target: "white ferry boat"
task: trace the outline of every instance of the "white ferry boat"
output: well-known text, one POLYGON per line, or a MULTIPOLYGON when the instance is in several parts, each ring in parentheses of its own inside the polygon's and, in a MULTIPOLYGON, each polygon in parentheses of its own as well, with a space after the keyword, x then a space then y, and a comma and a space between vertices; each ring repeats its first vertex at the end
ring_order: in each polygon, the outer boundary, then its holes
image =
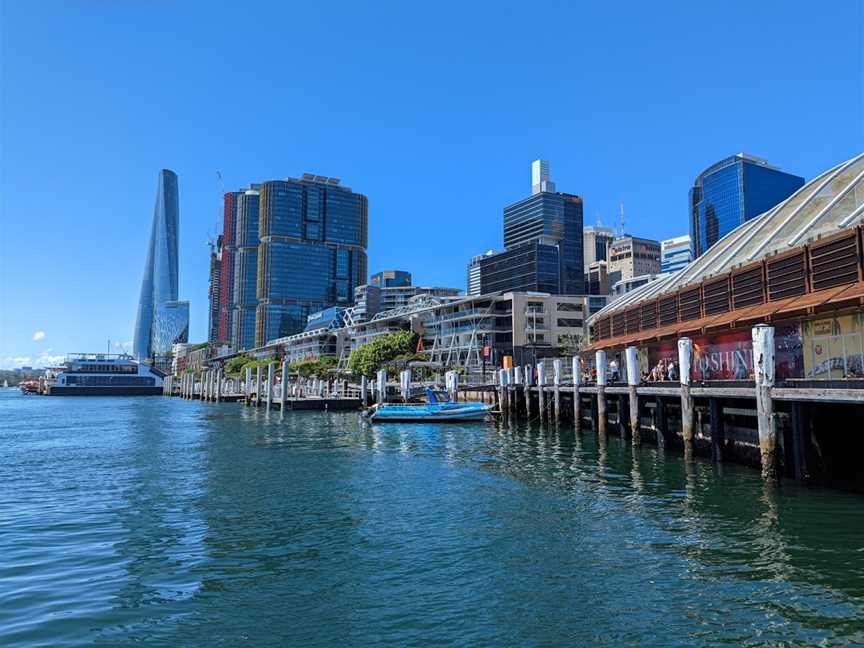
POLYGON ((40 392, 47 395, 161 395, 163 390, 163 373, 149 365, 140 363, 127 354, 98 354, 77 353, 67 355, 64 363, 60 366, 47 369, 42 379, 40 392))

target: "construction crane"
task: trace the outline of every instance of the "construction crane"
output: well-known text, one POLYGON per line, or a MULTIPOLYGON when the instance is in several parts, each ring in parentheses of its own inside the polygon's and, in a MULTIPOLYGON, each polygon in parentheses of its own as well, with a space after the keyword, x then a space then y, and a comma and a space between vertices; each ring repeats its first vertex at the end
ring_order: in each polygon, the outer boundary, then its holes
POLYGON ((211 252, 218 252, 217 247, 219 232, 222 204, 224 193, 224 183, 221 171, 216 170, 218 198, 217 205, 216 217, 212 230, 208 233, 207 242, 211 252))

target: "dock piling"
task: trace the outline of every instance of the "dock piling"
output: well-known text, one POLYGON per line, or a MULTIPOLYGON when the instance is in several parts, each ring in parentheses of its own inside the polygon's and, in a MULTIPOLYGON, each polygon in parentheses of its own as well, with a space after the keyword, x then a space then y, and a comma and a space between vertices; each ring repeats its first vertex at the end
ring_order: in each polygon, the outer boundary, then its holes
POLYGON ((539 416, 541 425, 545 425, 547 420, 546 404, 545 399, 545 385, 546 383, 545 364, 544 360, 537 363, 537 376, 538 404, 539 416))
POLYGON ((560 415, 561 411, 560 402, 561 363, 560 359, 557 358, 553 360, 553 375, 554 397, 554 417, 556 426, 560 424, 560 415))
POLYGON ((531 417, 531 401, 530 397, 531 395, 530 390, 533 379, 533 370, 531 365, 526 365, 523 372, 524 382, 524 393, 526 413, 526 418, 530 423, 531 417))
POLYGON ((266 396, 265 394, 266 402, 266 410, 269 412, 271 408, 272 395, 274 378, 274 362, 269 362, 267 366, 267 379, 266 396))
POLYGON ((596 375, 597 393, 596 397, 597 405, 597 410, 596 427, 598 434, 605 437, 607 431, 605 386, 607 382, 606 369, 606 353, 602 350, 598 350, 595 355, 595 359, 597 376, 596 375))
POLYGON ((572 366, 573 398, 574 414, 574 429, 577 434, 581 432, 581 407, 579 389, 581 377, 580 366, 580 359, 578 355, 574 355, 571 360, 572 366))
POLYGON ((681 405, 682 435, 684 446, 685 458, 691 458, 693 449, 693 424, 694 404, 690 390, 692 351, 692 340, 686 337, 678 339, 678 350, 680 375, 681 405))
POLYGON ((626 359, 627 377, 629 397, 630 422, 632 445, 637 446, 641 444, 641 436, 638 395, 637 390, 641 377, 638 355, 638 348, 631 346, 626 348, 626 359))
POLYGON ((723 403, 719 398, 713 397, 709 401, 709 411, 711 428, 712 460, 716 463, 722 463, 725 443, 725 431, 723 417, 723 403))
POLYGON ((759 324, 752 329, 754 373, 755 377, 758 431, 762 472, 763 478, 769 481, 775 481, 777 477, 776 470, 776 423, 774 413, 772 392, 775 380, 774 345, 774 328, 764 324, 759 324))
POLYGON ((387 378, 386 371, 382 369, 377 372, 376 390, 377 404, 382 405, 386 399, 386 384, 387 378))

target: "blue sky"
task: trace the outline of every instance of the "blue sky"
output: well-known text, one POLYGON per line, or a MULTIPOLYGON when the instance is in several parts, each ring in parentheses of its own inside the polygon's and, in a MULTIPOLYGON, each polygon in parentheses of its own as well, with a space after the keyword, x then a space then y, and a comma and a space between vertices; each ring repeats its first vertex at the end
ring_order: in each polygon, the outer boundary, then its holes
POLYGON ((591 3, 554 2, 316 3, 110 1, 9 2, 0 4, 0 365, 39 364, 64 352, 100 350, 131 338, 158 171, 167 166, 179 174, 181 219, 180 297, 191 301, 191 340, 205 339, 208 253, 206 242, 221 215, 217 170, 228 189, 263 180, 311 172, 334 176, 370 198, 369 272, 391 267, 411 270, 417 283, 464 287, 467 258, 502 244, 502 207, 530 193, 530 160, 547 158, 558 189, 584 196, 586 222, 613 221, 623 200, 630 232, 660 238, 687 233, 686 200, 690 183, 709 163, 743 150, 808 178, 864 149, 864 10, 861 2, 591 3))

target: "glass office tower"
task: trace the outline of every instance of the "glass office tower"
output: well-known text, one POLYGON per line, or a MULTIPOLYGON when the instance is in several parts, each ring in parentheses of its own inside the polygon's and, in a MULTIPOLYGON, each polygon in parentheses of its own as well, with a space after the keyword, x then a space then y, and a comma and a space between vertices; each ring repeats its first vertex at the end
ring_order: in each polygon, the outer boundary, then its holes
POLYGON ((480 294, 487 294, 500 291, 543 292, 554 294, 561 294, 560 285, 560 251, 558 246, 541 244, 538 240, 532 240, 513 247, 494 255, 481 257, 479 261, 480 271, 480 294))
POLYGON ((746 221, 770 209, 790 196, 804 184, 804 178, 790 174, 768 164, 766 160, 741 153, 722 160, 707 169, 697 177, 689 193, 690 231, 694 259, 702 254, 721 238, 746 221))
POLYGON ((271 340, 297 333, 304 329, 309 315, 331 306, 348 306, 352 303, 355 287, 366 283, 367 271, 368 206, 367 197, 341 185, 336 178, 304 174, 302 178, 266 182, 261 185, 260 210, 260 241, 257 271, 257 310, 255 320, 255 345, 260 346, 271 340))
POLYGON ((380 288, 391 287, 408 287, 412 285, 412 276, 410 272, 399 270, 386 270, 375 273, 371 276, 369 284, 380 288))
POLYGON ((233 262, 233 271, 231 341, 232 347, 236 350, 255 348, 255 322, 257 302, 256 290, 259 244, 259 192, 253 188, 238 193, 236 197, 235 246, 233 262))
POLYGON ((164 169, 159 173, 156 201, 147 251, 133 339, 133 355, 141 361, 158 361, 171 354, 173 344, 188 341, 188 302, 178 301, 178 246, 179 212, 178 183, 176 174, 170 170, 164 169))
POLYGON ((549 246, 557 246, 559 251, 559 294, 584 294, 583 239, 583 202, 580 196, 555 191, 555 187, 549 178, 549 166, 547 161, 537 160, 532 165, 532 195, 504 209, 504 242, 505 250, 533 241, 549 246))

